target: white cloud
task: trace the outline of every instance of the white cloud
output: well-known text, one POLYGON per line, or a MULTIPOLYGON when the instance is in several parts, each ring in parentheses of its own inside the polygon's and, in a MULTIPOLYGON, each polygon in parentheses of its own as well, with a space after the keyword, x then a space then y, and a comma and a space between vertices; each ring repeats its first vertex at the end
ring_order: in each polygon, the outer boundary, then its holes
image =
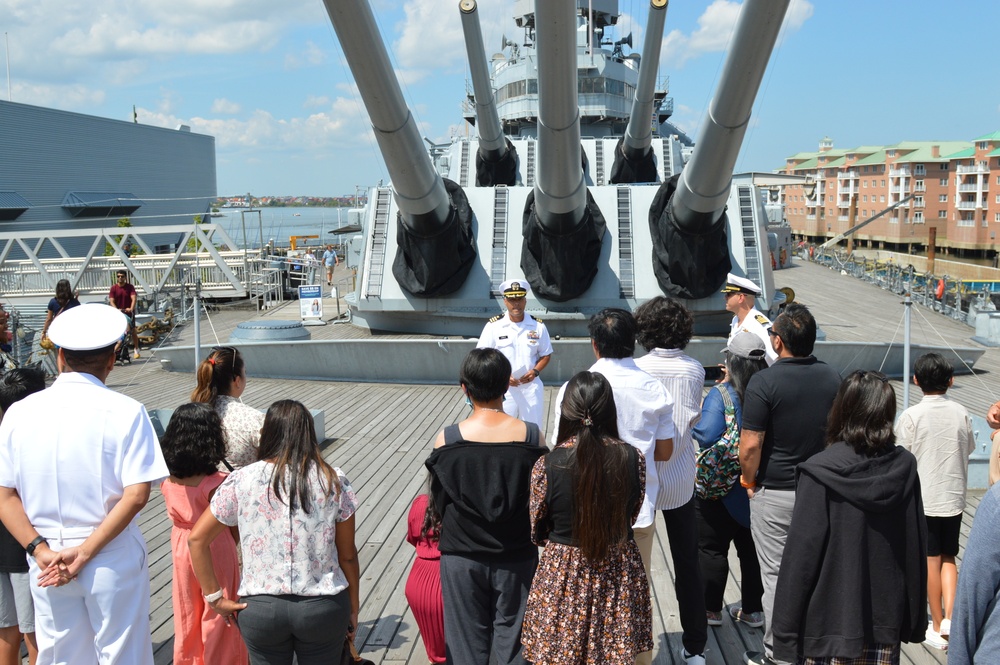
POLYGON ((12 84, 11 96, 14 101, 27 104, 69 110, 74 110, 82 106, 88 106, 104 103, 106 95, 103 90, 96 90, 80 84, 65 85, 51 84, 20 83, 15 81, 12 84))
POLYGON ((303 103, 303 108, 315 108, 330 105, 332 100, 326 96, 322 96, 308 95, 303 103))
POLYGON ((326 52, 324 51, 311 41, 307 41, 304 49, 296 53, 290 53, 286 54, 284 61, 285 70, 293 70, 308 66, 317 66, 323 64, 326 60, 326 52))
MULTIPOLYGON (((699 57, 705 54, 725 51, 729 44, 741 9, 741 4, 732 0, 714 0, 697 20, 698 28, 687 34, 679 30, 673 30, 665 37, 661 52, 661 62, 666 66, 676 68, 683 66, 685 62, 699 57)), ((786 13, 779 38, 799 29, 814 14, 814 6, 807 0, 792 0, 786 13)))
POLYGON ((240 113, 242 108, 240 104, 237 103, 224 98, 219 98, 214 100, 210 111, 215 114, 225 114, 232 115, 240 113))

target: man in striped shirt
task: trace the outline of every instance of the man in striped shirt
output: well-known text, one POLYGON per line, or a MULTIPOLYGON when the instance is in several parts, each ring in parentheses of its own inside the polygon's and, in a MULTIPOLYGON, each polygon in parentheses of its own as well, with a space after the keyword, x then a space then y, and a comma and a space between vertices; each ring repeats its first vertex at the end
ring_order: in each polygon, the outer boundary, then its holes
POLYGON ((666 526, 676 578, 675 588, 683 634, 682 659, 687 663, 700 665, 705 662, 703 654, 707 641, 707 621, 703 584, 698 556, 698 532, 696 506, 694 495, 695 473, 695 446, 691 431, 700 418, 705 371, 701 364, 683 352, 693 334, 693 316, 680 302, 659 295, 636 309, 637 339, 648 353, 635 361, 638 367, 660 381, 673 399, 674 455, 668 460, 654 463, 660 487, 654 508, 661 510, 666 526))

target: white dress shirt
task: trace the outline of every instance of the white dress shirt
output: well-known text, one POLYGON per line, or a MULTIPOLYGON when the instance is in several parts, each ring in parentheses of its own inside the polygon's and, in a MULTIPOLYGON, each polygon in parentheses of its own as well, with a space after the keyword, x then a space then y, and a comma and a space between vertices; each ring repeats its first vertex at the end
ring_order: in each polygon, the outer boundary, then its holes
MULTIPOLYGON (((647 469, 655 469, 654 453, 656 440, 673 439, 675 431, 672 417, 673 400, 660 382, 638 367, 634 359, 630 357, 621 359, 599 359, 589 370, 603 375, 612 386, 617 410, 617 422, 620 439, 632 445, 645 457, 647 469)), ((639 516, 634 526, 638 528, 647 527, 654 523, 656 502, 659 489, 658 474, 646 472, 646 490, 639 516)), ((565 383, 559 391, 555 404, 555 419, 552 443, 556 444, 561 406, 566 387, 565 383)))
POLYGON ((694 490, 696 445, 692 437, 693 428, 700 418, 705 372, 701 364, 680 350, 655 348, 646 355, 636 360, 636 365, 661 382, 674 401, 673 412, 673 421, 675 429, 673 454, 669 462, 657 461, 655 465, 660 490, 654 507, 659 510, 668 510, 681 507, 691 500, 694 490))

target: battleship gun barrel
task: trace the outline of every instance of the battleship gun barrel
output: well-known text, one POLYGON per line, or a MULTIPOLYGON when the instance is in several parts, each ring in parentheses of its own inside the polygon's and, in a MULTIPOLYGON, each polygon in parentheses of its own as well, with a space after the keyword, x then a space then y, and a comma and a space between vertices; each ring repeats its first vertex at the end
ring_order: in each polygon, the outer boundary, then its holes
POLYGON ((433 166, 414 119, 405 102, 367 0, 323 0, 369 115, 375 135, 387 168, 404 225, 417 236, 432 236, 446 224, 451 211, 451 202, 442 179, 433 166))
POLYGON ((626 158, 632 160, 643 158, 649 153, 652 139, 652 118, 656 77, 659 56, 668 4, 668 0, 650 0, 649 12, 640 63, 639 74, 628 124, 624 137, 622 148, 626 158))
POLYGON ((488 161, 497 162, 507 154, 507 141, 503 134, 493 95, 483 39, 477 8, 477 0, 461 0, 459 6, 474 91, 480 154, 488 161))
POLYGON ((693 155, 681 174, 677 189, 670 203, 673 222, 686 231, 697 232, 713 225, 722 217, 731 185, 731 177, 749 121, 752 107, 790 0, 745 0, 740 15, 715 95, 709 106, 693 155))
POLYGON ((545 0, 535 4, 536 45, 538 62, 538 153, 534 196, 539 222, 550 233, 564 233, 576 228, 584 218, 587 205, 587 191, 583 173, 578 91, 575 0, 545 0))

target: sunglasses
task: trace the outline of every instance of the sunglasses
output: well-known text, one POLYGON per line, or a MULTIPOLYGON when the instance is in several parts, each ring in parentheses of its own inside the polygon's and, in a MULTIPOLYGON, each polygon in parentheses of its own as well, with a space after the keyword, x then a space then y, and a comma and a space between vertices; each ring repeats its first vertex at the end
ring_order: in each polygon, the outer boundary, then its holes
POLYGON ((880 372, 872 370, 859 370, 857 374, 859 378, 863 379, 869 376, 880 381, 886 385, 889 381, 889 377, 888 377, 880 372))

